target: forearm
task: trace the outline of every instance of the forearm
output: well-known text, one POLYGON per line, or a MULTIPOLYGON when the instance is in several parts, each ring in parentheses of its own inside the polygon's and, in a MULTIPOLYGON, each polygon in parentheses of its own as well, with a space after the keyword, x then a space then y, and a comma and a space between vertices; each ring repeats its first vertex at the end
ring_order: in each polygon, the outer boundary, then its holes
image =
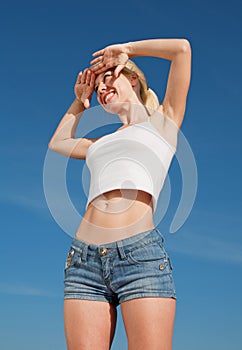
POLYGON ((82 114, 85 109, 82 102, 81 102, 76 99, 75 99, 61 120, 56 130, 49 143, 49 148, 52 145, 56 142, 72 138, 75 136, 76 129, 79 121, 82 114))
POLYGON ((164 59, 171 60, 178 54, 188 52, 190 49, 190 45, 188 40, 184 39, 150 39, 146 40, 131 42, 124 44, 127 53, 130 58, 134 57, 143 56, 151 56, 164 59))

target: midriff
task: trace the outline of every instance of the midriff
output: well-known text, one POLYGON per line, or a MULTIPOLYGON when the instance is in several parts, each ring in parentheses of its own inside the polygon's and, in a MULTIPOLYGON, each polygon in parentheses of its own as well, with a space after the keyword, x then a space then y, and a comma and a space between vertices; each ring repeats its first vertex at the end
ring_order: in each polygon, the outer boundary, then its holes
POLYGON ((127 238, 142 232, 154 229, 152 203, 152 196, 148 193, 140 190, 128 189, 118 189, 103 193, 97 197, 89 204, 75 236, 78 239, 92 244, 99 245, 127 238))

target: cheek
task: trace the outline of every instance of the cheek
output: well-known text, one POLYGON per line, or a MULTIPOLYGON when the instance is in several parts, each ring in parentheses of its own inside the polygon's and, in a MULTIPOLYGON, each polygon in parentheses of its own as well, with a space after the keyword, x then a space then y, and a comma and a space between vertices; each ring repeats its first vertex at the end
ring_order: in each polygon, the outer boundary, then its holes
POLYGON ((119 89, 119 94, 120 98, 125 100, 129 97, 131 96, 132 92, 132 90, 128 84, 124 85, 119 89))
POLYGON ((130 93, 132 89, 132 87, 130 81, 128 79, 124 79, 122 82, 121 86, 120 84, 120 89, 122 92, 123 93, 130 94, 130 93))

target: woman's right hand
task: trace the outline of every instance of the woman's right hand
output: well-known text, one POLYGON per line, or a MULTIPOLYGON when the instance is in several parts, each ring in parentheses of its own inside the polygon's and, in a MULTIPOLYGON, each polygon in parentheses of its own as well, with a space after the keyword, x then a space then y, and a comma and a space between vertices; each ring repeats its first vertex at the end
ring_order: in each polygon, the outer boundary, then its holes
POLYGON ((81 102, 84 106, 84 108, 89 108, 90 106, 91 98, 94 90, 95 78, 95 74, 91 70, 86 68, 83 72, 81 71, 78 75, 77 80, 75 84, 74 90, 76 97, 77 100, 81 102))

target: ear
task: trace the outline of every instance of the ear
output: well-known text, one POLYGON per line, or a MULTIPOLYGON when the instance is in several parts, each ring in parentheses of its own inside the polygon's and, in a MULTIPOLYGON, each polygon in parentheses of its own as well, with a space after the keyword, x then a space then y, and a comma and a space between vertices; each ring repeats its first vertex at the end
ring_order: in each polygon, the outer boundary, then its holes
POLYGON ((130 75, 129 79, 132 86, 132 87, 136 87, 137 86, 139 82, 138 75, 134 72, 130 75))

